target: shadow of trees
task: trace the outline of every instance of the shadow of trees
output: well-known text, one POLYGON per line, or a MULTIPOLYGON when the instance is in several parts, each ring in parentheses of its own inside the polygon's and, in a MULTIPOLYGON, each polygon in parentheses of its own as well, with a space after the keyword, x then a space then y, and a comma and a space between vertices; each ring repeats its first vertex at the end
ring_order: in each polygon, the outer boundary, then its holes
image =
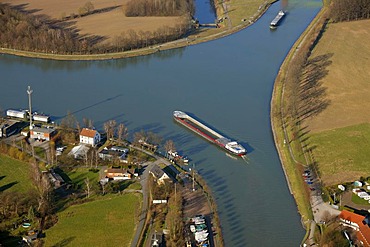
POLYGON ((310 144, 310 137, 309 135, 310 131, 308 125, 302 125, 302 121, 316 116, 322 112, 330 105, 331 101, 327 97, 327 88, 323 86, 323 82, 322 80, 328 73, 328 66, 332 63, 331 58, 334 53, 328 53, 326 54, 320 55, 308 60, 307 61, 300 78, 299 86, 297 92, 296 116, 294 126, 292 126, 293 135, 293 140, 296 139, 300 141, 304 153, 308 154, 310 158, 310 165, 318 174, 317 163, 312 152, 318 146, 310 144))
POLYGON ((54 247, 60 247, 67 246, 77 237, 73 236, 71 237, 69 237, 62 240, 51 246, 54 247))
POLYGON ((330 100, 326 98, 327 94, 326 92, 327 88, 322 85, 322 80, 328 73, 327 67, 333 62, 329 59, 333 56, 332 52, 327 54, 321 55, 307 61, 307 64, 302 75, 301 81, 299 86, 298 95, 299 96, 298 117, 301 120, 318 115, 320 113, 327 108, 330 103, 330 100))
POLYGON ((0 192, 2 192, 12 187, 17 184, 18 184, 18 181, 14 181, 16 182, 11 182, 5 185, 1 186, 0 187, 0 192))

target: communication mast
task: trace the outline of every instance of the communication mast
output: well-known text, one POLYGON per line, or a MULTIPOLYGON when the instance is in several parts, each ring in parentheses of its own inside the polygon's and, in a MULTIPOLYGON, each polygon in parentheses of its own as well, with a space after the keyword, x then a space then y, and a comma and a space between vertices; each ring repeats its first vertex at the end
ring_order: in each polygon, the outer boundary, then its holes
POLYGON ((31 99, 31 95, 33 91, 29 85, 27 91, 29 103, 29 111, 30 127, 29 127, 31 131, 33 127, 32 124, 32 108, 31 99))

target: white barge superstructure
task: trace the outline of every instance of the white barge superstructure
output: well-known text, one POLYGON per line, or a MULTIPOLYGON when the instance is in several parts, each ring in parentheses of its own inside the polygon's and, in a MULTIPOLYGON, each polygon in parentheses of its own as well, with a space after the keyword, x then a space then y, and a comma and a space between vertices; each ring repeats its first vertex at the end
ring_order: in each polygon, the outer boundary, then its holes
POLYGON ((270 24, 270 28, 273 29, 277 28, 278 24, 282 19, 285 15, 285 12, 282 10, 280 10, 277 15, 270 24))
POLYGON ((174 111, 173 114, 174 120, 188 128, 194 132, 198 134, 207 140, 225 149, 231 153, 240 156, 246 155, 246 149, 241 145, 235 141, 233 141, 223 136, 214 130, 203 124, 197 120, 190 116, 184 112, 180 111, 174 111))

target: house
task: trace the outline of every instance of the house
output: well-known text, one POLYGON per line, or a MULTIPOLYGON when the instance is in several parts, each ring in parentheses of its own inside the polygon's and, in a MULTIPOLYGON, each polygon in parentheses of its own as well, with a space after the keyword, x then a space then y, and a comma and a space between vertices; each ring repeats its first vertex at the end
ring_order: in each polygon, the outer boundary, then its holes
POLYGON ((90 145, 94 147, 100 142, 101 138, 101 137, 100 133, 96 130, 85 128, 84 127, 80 133, 80 143, 86 144, 90 145))
POLYGON ((90 148, 87 146, 83 145, 80 145, 73 147, 71 151, 67 154, 70 156, 74 156, 75 159, 81 159, 85 158, 90 148))
POLYGON ((56 133, 55 129, 51 128, 37 127, 33 127, 30 131, 30 138, 41 140, 43 140, 50 141, 51 139, 56 133))
POLYGON ((127 163, 127 157, 128 149, 125 150, 127 150, 126 152, 116 151, 112 149, 112 148, 108 150, 109 149, 104 148, 104 149, 100 151, 98 155, 101 159, 111 161, 115 158, 118 158, 120 162, 127 163))
POLYGON ((62 186, 65 182, 63 178, 57 173, 52 169, 50 169, 48 174, 50 182, 53 184, 55 189, 56 189, 62 186))
POLYGON ((170 179, 169 175, 162 169, 157 165, 154 165, 150 171, 148 172, 153 175, 158 184, 164 183, 165 181, 170 179))
POLYGON ((10 119, 0 124, 0 137, 8 137, 14 134, 21 129, 22 125, 19 121, 10 120, 10 119))
POLYGON ((132 172, 131 174, 128 170, 121 168, 111 168, 104 171, 106 175, 107 178, 110 178, 114 180, 128 180, 132 178, 132 172))
POLYGON ((340 223, 345 226, 349 227, 357 231, 356 235, 359 242, 365 247, 370 247, 370 225, 369 218, 349 211, 344 210, 340 213, 339 217, 340 223))

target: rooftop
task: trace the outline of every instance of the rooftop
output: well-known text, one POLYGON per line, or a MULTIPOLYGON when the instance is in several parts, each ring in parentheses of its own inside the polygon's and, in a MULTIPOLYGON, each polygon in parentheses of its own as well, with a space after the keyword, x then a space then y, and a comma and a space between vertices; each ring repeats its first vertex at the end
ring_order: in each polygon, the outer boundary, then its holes
POLYGON ((96 135, 97 131, 95 130, 90 129, 86 128, 83 128, 80 134, 82 136, 90 137, 92 138, 96 135))

